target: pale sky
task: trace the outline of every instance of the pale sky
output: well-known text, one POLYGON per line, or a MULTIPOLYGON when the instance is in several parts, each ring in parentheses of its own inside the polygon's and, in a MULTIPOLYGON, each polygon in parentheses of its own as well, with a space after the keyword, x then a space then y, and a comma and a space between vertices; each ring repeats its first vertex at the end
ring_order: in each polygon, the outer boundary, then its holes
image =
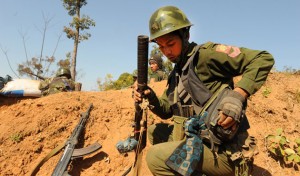
MULTIPOLYGON (((282 70, 286 67, 300 69, 300 0, 229 0, 225 1, 217 0, 204 1, 200 0, 153 0, 149 1, 143 0, 87 0, 88 4, 82 8, 82 14, 87 15, 96 22, 96 26, 87 31, 92 35, 90 39, 81 43, 78 48, 77 69, 81 75, 78 81, 83 83, 83 91, 97 90, 97 78, 105 78, 106 74, 111 73, 115 81, 124 72, 132 73, 136 69, 137 61, 137 35, 149 35, 148 26, 149 18, 157 8, 168 5, 173 5, 183 10, 193 25, 191 29, 191 40, 199 44, 204 43, 208 41, 259 50, 266 50, 274 56, 276 70, 282 70)), ((60 0, 18 0, 1 0, 0 13, 1 28, 0 33, 0 46, 6 51, 12 67, 16 72, 18 63, 24 62, 26 57, 21 34, 25 35, 28 58, 38 57, 41 51, 42 37, 42 29, 44 25, 43 15, 49 19, 51 18, 50 26, 47 30, 43 55, 52 56, 57 40, 63 29, 71 20, 60 0)), ((54 56, 57 60, 64 59, 67 52, 73 52, 73 40, 68 39, 64 33, 54 56)), ((17 78, 9 67, 5 55, 0 50, 0 77, 8 74, 14 78, 17 78)))

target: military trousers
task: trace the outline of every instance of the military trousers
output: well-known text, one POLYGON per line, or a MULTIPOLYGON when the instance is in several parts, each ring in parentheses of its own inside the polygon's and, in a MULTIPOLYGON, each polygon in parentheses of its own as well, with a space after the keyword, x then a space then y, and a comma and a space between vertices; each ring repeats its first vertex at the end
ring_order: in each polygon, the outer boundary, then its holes
MULTIPOLYGON (((164 162, 170 157, 173 152, 179 145, 182 141, 173 141, 173 137, 172 135, 173 129, 173 125, 160 123, 149 126, 147 132, 148 138, 151 144, 154 144, 149 149, 146 156, 146 161, 149 169, 153 175, 158 176, 170 176, 179 175, 177 172, 168 167, 164 162)), ((234 170, 235 166, 234 165, 227 156, 225 152, 222 148, 218 151, 217 158, 213 153, 208 146, 204 143, 203 147, 204 147, 200 162, 197 169, 193 175, 200 175, 204 174, 208 176, 234 176, 234 170)))

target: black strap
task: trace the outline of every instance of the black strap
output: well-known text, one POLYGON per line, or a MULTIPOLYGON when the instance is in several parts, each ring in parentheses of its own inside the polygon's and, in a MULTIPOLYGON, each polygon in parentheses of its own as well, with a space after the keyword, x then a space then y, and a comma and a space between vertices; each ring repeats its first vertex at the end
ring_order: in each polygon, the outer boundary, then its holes
MULTIPOLYGON (((193 54, 187 61, 187 62, 182 69, 182 74, 180 75, 180 79, 184 88, 184 90, 188 93, 192 100, 192 104, 194 105, 194 109, 197 115, 198 114, 199 114, 201 110, 205 103, 209 100, 212 95, 208 88, 203 83, 198 76, 195 71, 194 58, 199 55, 199 49, 201 45, 197 45, 194 49, 195 50, 193 54)), ((181 99, 186 101, 186 97, 181 96, 181 99)), ((188 96, 182 92, 178 95, 183 95, 188 96)), ((183 88, 179 87, 178 89, 179 91, 183 88)))

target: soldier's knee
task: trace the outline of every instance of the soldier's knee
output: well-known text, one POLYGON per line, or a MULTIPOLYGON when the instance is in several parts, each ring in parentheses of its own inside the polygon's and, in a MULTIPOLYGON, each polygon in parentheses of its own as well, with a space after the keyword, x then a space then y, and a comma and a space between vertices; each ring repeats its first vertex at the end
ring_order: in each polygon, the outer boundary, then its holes
POLYGON ((158 150, 156 148, 158 147, 153 146, 152 147, 151 146, 147 152, 146 158, 146 162, 150 171, 151 171, 153 174, 158 166, 156 165, 157 163, 158 158, 157 157, 158 150))
POLYGON ((153 138, 154 133, 153 135, 156 126, 154 125, 152 125, 148 127, 147 130, 147 137, 150 143, 153 144, 154 136, 153 138))

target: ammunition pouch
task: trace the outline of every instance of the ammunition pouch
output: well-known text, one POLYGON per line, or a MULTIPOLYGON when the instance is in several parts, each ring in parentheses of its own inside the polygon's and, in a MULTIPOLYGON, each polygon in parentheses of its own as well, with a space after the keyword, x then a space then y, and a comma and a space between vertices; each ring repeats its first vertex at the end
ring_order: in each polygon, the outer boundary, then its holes
POLYGON ((258 154, 259 153, 257 145, 257 141, 254 136, 249 136, 247 132, 243 132, 238 134, 237 134, 235 138, 234 139, 235 142, 227 143, 224 145, 226 149, 226 153, 230 159, 235 165, 235 176, 250 176, 253 169, 254 156, 258 154))
POLYGON ((173 140, 175 141, 179 141, 183 139, 184 139, 185 135, 185 131, 184 127, 185 123, 189 118, 190 117, 194 115, 193 105, 183 105, 181 106, 175 106, 177 107, 175 111, 172 112, 176 112, 172 118, 172 119, 174 123, 173 136, 173 140))
POLYGON ((172 119, 174 123, 173 134, 172 133, 173 137, 173 141, 180 141, 180 140, 184 139, 185 135, 184 130, 184 126, 185 122, 189 119, 187 117, 177 116, 173 116, 172 119))

